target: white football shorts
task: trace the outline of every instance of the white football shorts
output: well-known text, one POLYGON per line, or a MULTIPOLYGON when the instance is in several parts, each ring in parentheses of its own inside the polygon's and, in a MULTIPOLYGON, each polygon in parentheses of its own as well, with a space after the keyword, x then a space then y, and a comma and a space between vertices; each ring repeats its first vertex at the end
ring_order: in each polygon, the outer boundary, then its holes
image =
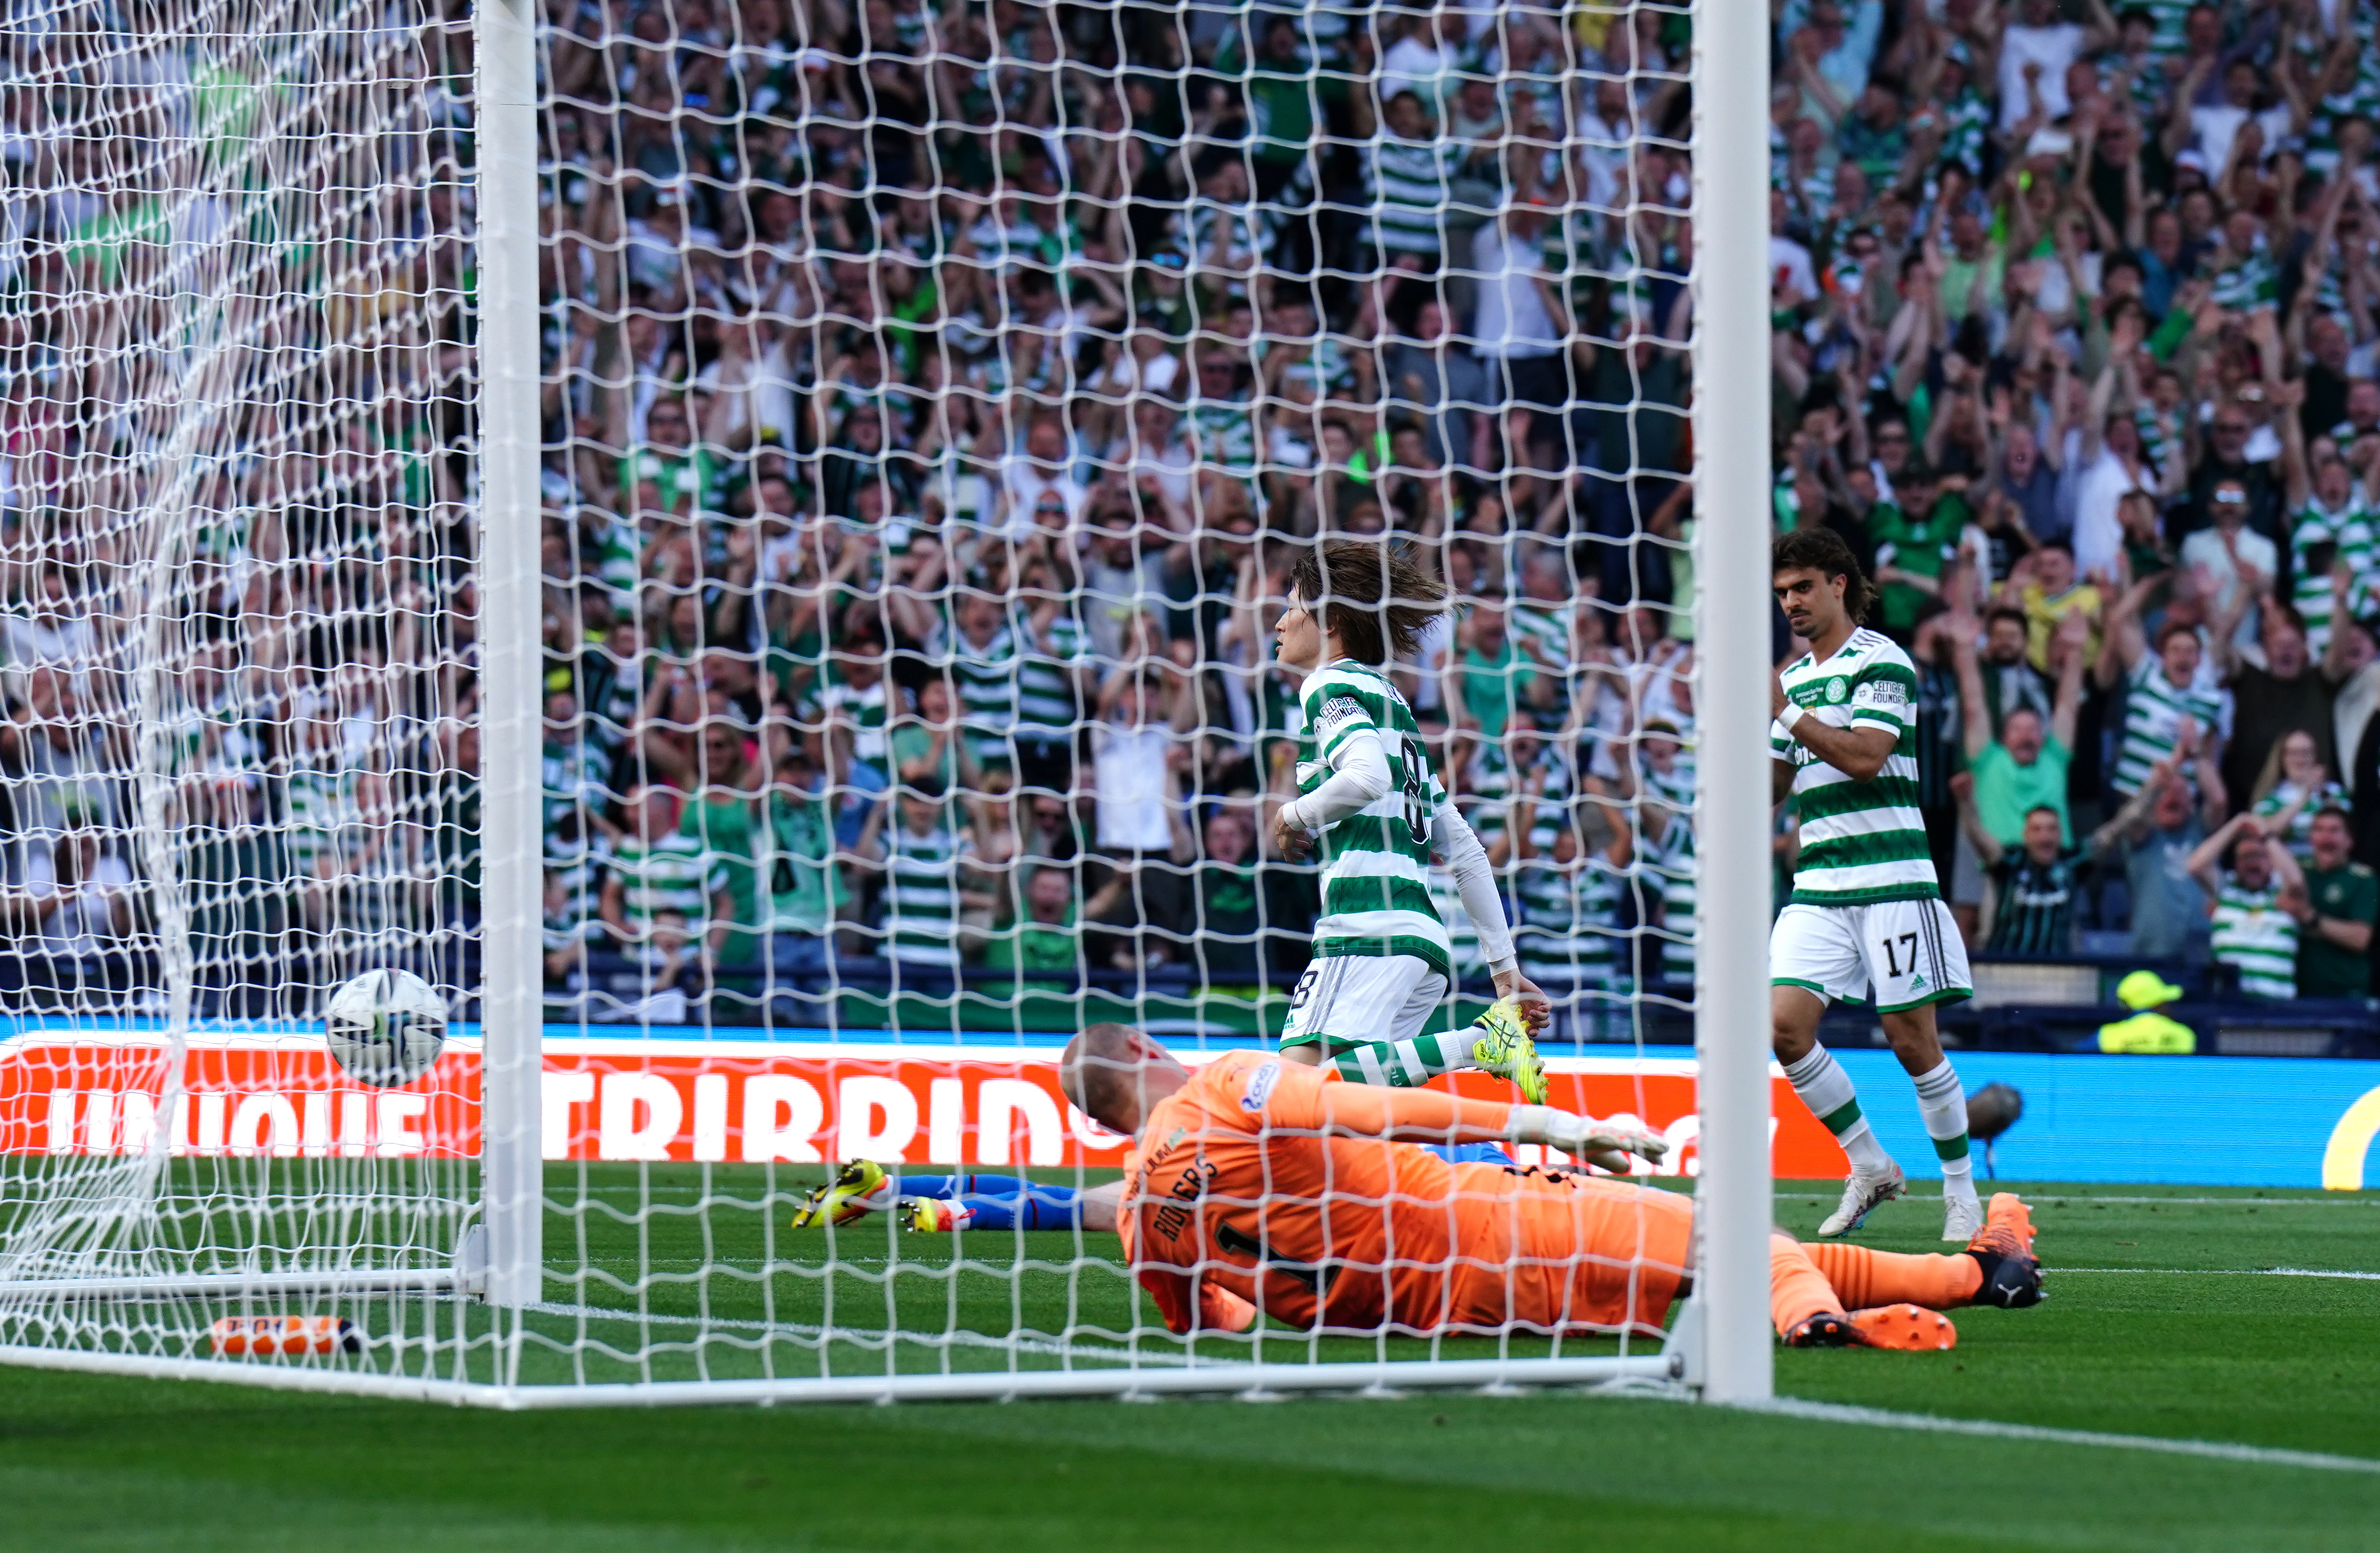
POLYGON ((1408 955, 1345 955, 1314 959, 1294 986, 1281 1045, 1323 1043, 1329 1055, 1349 1044, 1405 1040, 1425 1033, 1451 990, 1447 978, 1423 959, 1408 955))
POLYGON ((1947 906, 1939 899, 1883 902, 1844 906, 1786 904, 1771 930, 1771 985, 1802 987, 1828 1001, 1869 998, 1878 1013, 1896 1013, 1931 1003, 1965 999, 1972 994, 1972 978, 1963 941, 1947 906))

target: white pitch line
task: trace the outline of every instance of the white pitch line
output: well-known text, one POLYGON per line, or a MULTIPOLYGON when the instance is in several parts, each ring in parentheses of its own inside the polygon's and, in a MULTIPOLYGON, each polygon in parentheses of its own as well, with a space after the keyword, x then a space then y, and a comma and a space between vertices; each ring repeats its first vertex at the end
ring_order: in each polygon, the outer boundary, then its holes
POLYGON ((1232 1361, 1198 1360, 1167 1352, 1079 1345, 1060 1341, 1002 1338, 963 1330, 952 1330, 938 1334, 900 1329, 885 1334, 798 1323, 769 1322, 746 1318, 689 1316, 558 1302, 540 1302, 524 1307, 537 1313, 639 1325, 717 1328, 837 1341, 870 1340, 887 1336, 929 1347, 948 1346, 1025 1353, 1069 1358, 1116 1360, 1171 1367, 1232 1361))
MULTIPOLYGON (((2028 1205, 2036 1208, 2046 1204, 2082 1203, 2141 1205, 2359 1207, 2380 1208, 2380 1196, 2275 1197, 2216 1197, 2107 1196, 2070 1193, 2028 1195, 2028 1205)), ((1840 1199, 1840 1193, 1812 1194, 1775 1193, 1774 1200, 1835 1203, 1840 1199)), ((1903 1200, 1920 1204, 1932 1199, 1918 1195, 1903 1200)))
POLYGON ((1780 1397, 1767 1403, 1749 1405, 1745 1410, 1814 1420, 1970 1436, 2135 1450, 2253 1464, 2380 1474, 2380 1460, 2222 1442, 2104 1433, 1983 1420, 1960 1419, 1780 1397))
POLYGON ((2063 1267, 2053 1266, 2043 1268, 2046 1274, 2131 1274, 2163 1276, 2244 1276, 2284 1277, 2380 1281, 2380 1271, 2318 1269, 2292 1268, 2104 1268, 2063 1267))

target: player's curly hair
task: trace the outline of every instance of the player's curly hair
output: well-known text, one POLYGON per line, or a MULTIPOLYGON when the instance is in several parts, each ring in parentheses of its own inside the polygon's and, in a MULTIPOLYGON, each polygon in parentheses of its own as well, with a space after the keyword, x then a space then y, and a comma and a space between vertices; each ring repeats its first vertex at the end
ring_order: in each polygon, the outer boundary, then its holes
POLYGON ((1842 605, 1853 625, 1862 624, 1874 599, 1874 589, 1846 542, 1831 528, 1815 527, 1795 529, 1777 538, 1772 544, 1772 573, 1787 570, 1814 569, 1826 578, 1840 576, 1846 578, 1842 605))
POLYGON ((1416 651, 1421 633, 1446 606, 1447 588, 1423 571, 1409 550, 1363 539, 1328 541, 1305 553, 1291 572, 1290 590, 1312 611, 1318 627, 1337 633, 1348 655, 1367 665, 1384 665, 1394 656, 1410 657, 1416 651))

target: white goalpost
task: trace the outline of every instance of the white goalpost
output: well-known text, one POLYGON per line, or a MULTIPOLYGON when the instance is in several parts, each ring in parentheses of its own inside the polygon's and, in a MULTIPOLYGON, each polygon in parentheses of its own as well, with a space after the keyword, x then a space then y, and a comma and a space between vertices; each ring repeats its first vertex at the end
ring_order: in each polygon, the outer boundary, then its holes
MULTIPOLYGON (((0 99, 16 179, 0 224, 0 1362, 509 1407, 1604 1386, 1751 1404, 1769 1399, 1767 55, 1763 10, 1695 4, 1081 6, 984 0, 668 0, 566 10, 537 0, 172 0, 137 34, 86 4, 51 0, 0 99), (1434 783, 1481 840, 1524 973, 1549 996, 1548 1103, 1659 1134, 1695 1207, 1691 1253, 1546 1258, 1463 1240, 1437 1261, 1281 1249, 1333 1188, 1197 1207, 1239 1216, 1200 1275, 1254 1281, 1250 1323, 1170 1330, 1099 1195, 1145 1154, 1075 1107, 1056 1069, 1067 1037, 1109 1021, 1147 1030, 1192 1068, 1275 1042, 1342 943, 1321 922, 1434 916, 1444 943, 1399 937, 1446 990, 1413 1051, 1463 1032, 1497 995, 1467 895, 1426 863, 1434 783), (1378 864, 1283 856, 1273 817, 1327 772, 1327 737, 1272 654, 1298 560, 1347 538, 1412 557, 1453 607, 1380 672, 1412 731, 1378 864), (418 977, 447 1014, 404 1067, 352 1066, 323 1024, 333 992, 374 971, 418 977), (1406 1319, 1399 1279, 1503 1289, 1504 1318, 1406 1319), (865 1194, 842 1221, 808 1221, 840 1171, 865 1194)), ((1589 1172, 1549 1145, 1517 1144, 1491 1165, 1589 1172)), ((1512 1086, 1447 1058, 1455 1093, 1511 1101, 1512 1086)))
MULTIPOLYGON (((1747 46, 1740 30, 1761 18, 1714 0, 1703 0, 1696 30, 1694 157, 1696 604, 1701 616, 1703 746, 1697 804, 1710 856, 1765 859, 1770 835, 1768 583, 1770 410, 1767 373, 1745 366, 1744 352, 1767 336, 1768 56, 1764 42, 1747 46)), ((1767 931, 1773 910, 1768 868, 1746 867, 1729 889, 1700 892, 1698 925, 1707 946, 1696 989, 1696 1042, 1704 1169, 1697 1189, 1704 1316, 1690 1378, 1707 1401, 1756 1404, 1773 1395, 1773 1348, 1767 1299, 1772 1217, 1767 931)))

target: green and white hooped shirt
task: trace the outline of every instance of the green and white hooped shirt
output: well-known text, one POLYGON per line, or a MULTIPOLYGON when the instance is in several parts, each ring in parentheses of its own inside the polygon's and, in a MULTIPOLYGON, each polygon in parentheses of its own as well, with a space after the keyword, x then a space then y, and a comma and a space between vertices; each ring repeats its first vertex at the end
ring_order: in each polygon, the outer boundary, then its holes
POLYGON ((1322 913, 1316 926, 1314 952, 1318 957, 1412 955, 1451 978, 1450 939, 1429 896, 1430 826, 1446 795, 1427 760, 1414 714, 1398 689, 1376 669, 1343 659, 1317 670, 1305 679, 1300 694, 1304 715, 1296 773, 1300 795, 1314 792, 1334 771, 1351 739, 1366 731, 1378 734, 1390 778, 1390 790, 1364 809, 1320 829, 1318 852, 1322 869, 1322 913))
POLYGON ((2196 724, 2202 735, 2220 731, 2223 715, 2222 695, 2191 685, 2177 686, 2168 682, 2161 661, 2154 652, 2144 654, 2131 673, 2124 722, 2113 787, 2125 796, 2136 792, 2156 764, 2176 752, 2180 739, 2180 725, 2185 719, 2196 724))
POLYGON ((2248 891, 2235 874, 2226 871, 2220 880, 2212 910, 2211 949, 2216 962, 2236 968, 2242 992, 2264 998, 2287 1000, 2295 998, 2295 964, 2300 928, 2297 920, 2278 907, 2278 883, 2270 883, 2261 891, 2248 891))
POLYGON ((1940 898, 1917 797, 1915 670, 1906 653, 1882 634, 1862 628, 1822 663, 1807 653, 1783 672, 1782 687, 1795 705, 1832 728, 1879 728, 1895 734, 1897 743, 1876 778, 1857 783, 1791 736, 1780 722, 1771 723, 1772 758, 1796 766, 1791 792, 1799 819, 1800 852, 1792 904, 1842 906, 1893 901, 1940 898))

